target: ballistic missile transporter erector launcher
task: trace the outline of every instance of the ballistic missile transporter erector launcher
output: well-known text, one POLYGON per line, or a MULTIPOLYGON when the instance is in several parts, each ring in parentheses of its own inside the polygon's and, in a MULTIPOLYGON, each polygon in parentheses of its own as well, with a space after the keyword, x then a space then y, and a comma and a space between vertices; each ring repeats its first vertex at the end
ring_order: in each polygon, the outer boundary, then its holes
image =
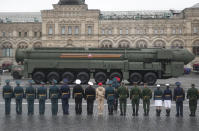
POLYGON ((27 50, 18 49, 15 56, 16 58, 16 62, 23 64, 23 70, 21 71, 23 78, 31 78, 37 83, 51 81, 55 79, 59 82, 64 78, 68 78, 69 83, 73 83, 76 79, 80 79, 82 82, 82 84, 86 84, 91 78, 95 79, 96 83, 100 82, 105 83, 107 79, 111 79, 118 76, 122 80, 127 80, 131 83, 135 82, 139 83, 144 81, 150 85, 154 85, 157 79, 165 79, 173 77, 178 77, 184 74, 184 66, 190 62, 196 57, 186 49, 170 49, 158 48, 136 49, 123 49, 119 48, 107 49, 91 48, 87 49, 81 48, 36 48, 32 49, 25 49, 27 50))

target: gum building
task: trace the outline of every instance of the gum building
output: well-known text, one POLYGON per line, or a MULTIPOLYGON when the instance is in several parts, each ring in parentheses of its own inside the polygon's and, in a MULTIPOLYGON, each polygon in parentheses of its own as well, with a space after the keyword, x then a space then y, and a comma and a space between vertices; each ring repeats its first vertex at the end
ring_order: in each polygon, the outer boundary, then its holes
MULTIPOLYGON (((4 61, 14 61, 15 51, 18 48, 26 49, 24 48, 45 47, 81 47, 114 48, 161 48, 159 47, 167 48, 186 48, 197 56, 199 56, 199 3, 187 8, 183 10, 177 10, 133 11, 102 11, 98 9, 88 9, 88 7, 84 0, 60 0, 58 3, 53 5, 53 9, 49 10, 41 10, 41 12, 0 12, 0 59, 1 63, 4 61)), ((196 57, 192 64, 197 61, 199 57, 196 57)))

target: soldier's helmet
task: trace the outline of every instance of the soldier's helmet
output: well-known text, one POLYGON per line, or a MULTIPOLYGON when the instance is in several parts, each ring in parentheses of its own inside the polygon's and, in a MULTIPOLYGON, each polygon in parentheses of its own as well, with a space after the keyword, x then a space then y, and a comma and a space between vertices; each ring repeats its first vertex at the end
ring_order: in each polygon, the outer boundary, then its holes
POLYGON ((92 86, 94 85, 93 82, 88 82, 89 85, 92 86))
POLYGON ((5 83, 10 83, 10 80, 5 80, 5 83))
POLYGON ((176 86, 180 86, 182 84, 180 82, 176 82, 175 84, 176 86))
POLYGON ((161 85, 157 84, 157 88, 160 88, 160 86, 161 85))
POLYGON ((191 87, 195 87, 195 84, 191 84, 191 87))
POLYGON ((81 85, 81 80, 78 79, 74 82, 79 85, 80 83, 81 85))
POLYGON ((64 78, 63 81, 63 83, 68 83, 68 79, 64 78))

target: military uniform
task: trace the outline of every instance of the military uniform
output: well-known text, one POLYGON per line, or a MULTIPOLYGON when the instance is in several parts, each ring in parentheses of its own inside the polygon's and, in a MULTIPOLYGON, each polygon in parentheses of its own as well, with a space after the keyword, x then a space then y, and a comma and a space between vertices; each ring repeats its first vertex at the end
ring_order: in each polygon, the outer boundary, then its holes
POLYGON ((6 84, 3 88, 3 94, 2 92, 3 96, 3 97, 5 101, 5 114, 8 115, 10 114, 11 106, 11 100, 13 96, 13 89, 9 84, 10 81, 8 80, 4 81, 6 82, 6 84))
POLYGON ((53 86, 50 87, 49 92, 49 97, 51 100, 51 105, 52 115, 57 115, 58 111, 58 100, 60 97, 60 93, 59 89, 56 85, 57 81, 55 80, 53 80, 52 84, 53 82, 53 86))
POLYGON ((38 88, 37 93, 37 97, 39 101, 39 113, 40 115, 44 115, 45 111, 45 102, 47 98, 47 88, 44 87, 44 84, 46 83, 41 82, 42 85, 38 88))
POLYGON ((26 88, 25 93, 25 98, 27 99, 28 107, 28 115, 33 115, 34 113, 34 101, 36 97, 36 91, 34 87, 32 85, 33 81, 30 80, 30 82, 29 80, 30 86, 26 88))
POLYGON ((123 114, 125 117, 126 113, 127 99, 129 97, 129 93, 128 89, 124 84, 124 83, 118 88, 118 92, 120 104, 121 117, 123 114))
POLYGON ((114 111, 117 111, 118 107, 118 96, 119 98, 118 93, 117 91, 120 85, 119 81, 118 83, 119 79, 120 78, 115 78, 117 77, 113 78, 112 84, 112 88, 113 87, 115 91, 114 96, 114 111))
POLYGON ((112 85, 112 81, 109 81, 108 85, 109 85, 105 90, 105 97, 107 100, 108 107, 109 115, 113 115, 114 103, 115 98, 113 97, 115 97, 114 93, 115 95, 114 87, 110 86, 112 85))
POLYGON ((19 115, 23 114, 22 113, 22 101, 24 97, 24 89, 20 86, 20 82, 18 80, 16 83, 17 85, 14 89, 14 95, 16 102, 16 113, 19 115))
POLYGON ((96 89, 96 98, 98 101, 98 114, 101 115, 103 114, 104 107, 104 103, 105 91, 104 87, 102 87, 102 83, 97 84, 100 86, 96 89))
POLYGON ((196 89, 194 84, 192 84, 192 88, 188 89, 187 95, 187 99, 189 99, 189 104, 190 112, 191 112, 190 116, 195 116, 195 114, 197 107, 197 102, 199 95, 198 94, 198 90, 196 89))
POLYGON ((82 112, 82 100, 84 97, 84 91, 81 85, 80 86, 81 82, 80 80, 76 80, 76 84, 73 88, 73 99, 75 99, 75 106, 76 114, 80 115, 82 112))
POLYGON ((154 97, 156 109, 156 115, 159 116, 160 116, 161 112, 162 102, 163 93, 161 89, 160 90, 160 85, 157 85, 157 88, 154 92, 154 97))
POLYGON ((70 94, 70 88, 67 84, 68 80, 66 79, 63 80, 64 84, 63 84, 60 89, 62 104, 63 114, 66 115, 70 114, 69 113, 69 101, 71 92, 70 94))
POLYGON ((136 84, 132 89, 131 87, 130 93, 130 97, 132 105, 133 113, 132 115, 135 116, 135 115, 138 116, 139 106, 140 100, 142 93, 141 95, 141 91, 137 86, 136 84))
POLYGON ((183 102, 185 98, 185 94, 183 88, 180 87, 181 83, 180 85, 180 82, 176 82, 176 86, 177 86, 174 91, 174 98, 173 98, 175 102, 176 100, 176 112, 177 112, 176 116, 178 117, 179 115, 183 116, 183 102))
POLYGON ((150 100, 152 97, 152 93, 151 88, 150 90, 147 86, 146 88, 146 84, 144 88, 142 91, 143 106, 144 110, 144 115, 147 116, 149 115, 150 107, 150 100))
POLYGON ((172 92, 169 88, 169 84, 166 84, 166 88, 167 87, 164 91, 163 95, 163 99, 166 110, 166 116, 170 116, 171 103, 172 99, 172 92))
POLYGON ((87 102, 87 113, 88 115, 92 115, 93 114, 93 110, 94 102, 96 98, 96 93, 95 88, 91 87, 93 86, 93 83, 91 82, 87 83, 90 85, 85 89, 85 98, 87 102))

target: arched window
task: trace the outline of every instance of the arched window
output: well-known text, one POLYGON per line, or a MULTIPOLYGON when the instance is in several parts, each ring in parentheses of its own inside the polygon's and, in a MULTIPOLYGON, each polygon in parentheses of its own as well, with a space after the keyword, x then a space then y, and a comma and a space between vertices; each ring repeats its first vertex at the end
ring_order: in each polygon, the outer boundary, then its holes
POLYGON ((165 48, 166 47, 166 43, 164 41, 160 40, 156 40, 153 44, 154 47, 157 48, 165 48))
POLYGON ((5 57, 12 57, 13 55, 13 47, 11 43, 9 42, 5 42, 4 44, 3 42, 1 49, 2 47, 2 56, 5 57))
POLYGON ((23 42, 19 43, 17 47, 21 49, 25 49, 28 48, 28 44, 26 42, 23 42))
POLYGON ((101 45, 101 48, 112 48, 113 47, 113 43, 109 40, 104 40, 101 45))
POLYGON ((148 46, 147 47, 147 42, 144 40, 140 40, 136 42, 136 48, 147 48, 148 46))
POLYGON ((121 40, 119 43, 118 48, 129 48, 130 46, 130 42, 126 40, 121 40))
POLYGON ((179 48, 183 49, 184 47, 184 43, 180 40, 176 40, 172 42, 171 47, 172 48, 179 48))
POLYGON ((199 40, 198 40, 193 43, 193 47, 192 50, 193 48, 193 53, 197 56, 199 56, 199 40))

